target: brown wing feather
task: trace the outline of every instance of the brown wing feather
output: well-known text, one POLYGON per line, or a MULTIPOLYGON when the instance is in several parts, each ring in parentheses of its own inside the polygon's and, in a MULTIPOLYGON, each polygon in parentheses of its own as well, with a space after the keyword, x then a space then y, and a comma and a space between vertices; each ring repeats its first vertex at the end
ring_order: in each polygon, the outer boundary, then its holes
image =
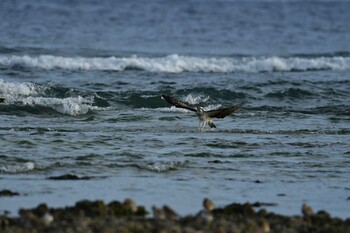
POLYGON ((209 117, 216 118, 223 118, 233 113, 242 106, 240 105, 242 104, 238 104, 234 106, 229 108, 225 108, 213 110, 207 111, 206 112, 209 117))
POLYGON ((182 108, 195 112, 196 112, 198 111, 194 108, 172 97, 166 95, 162 95, 162 98, 168 102, 170 104, 178 108, 182 108))

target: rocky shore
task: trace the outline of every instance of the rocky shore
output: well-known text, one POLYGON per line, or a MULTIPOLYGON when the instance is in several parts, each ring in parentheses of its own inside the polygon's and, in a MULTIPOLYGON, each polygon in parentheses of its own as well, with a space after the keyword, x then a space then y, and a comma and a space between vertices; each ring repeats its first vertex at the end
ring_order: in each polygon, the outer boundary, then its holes
POLYGON ((4 215, 0 217, 0 232, 9 233, 51 232, 78 233, 80 232, 85 233, 95 232, 108 233, 112 232, 131 233, 146 232, 175 233, 179 232, 192 233, 222 233, 226 232, 237 233, 245 232, 254 233, 261 233, 274 232, 282 233, 325 232, 350 233, 350 218, 345 220, 332 217, 326 211, 321 211, 314 213, 311 207, 307 205, 302 206, 300 216, 285 216, 272 213, 263 209, 259 203, 248 203, 242 204, 234 203, 221 208, 216 208, 214 203, 208 199, 203 200, 203 209, 196 214, 188 216, 180 216, 168 206, 164 206, 160 208, 153 206, 150 212, 146 210, 143 206, 137 206, 132 199, 127 199, 122 202, 116 201, 107 204, 102 201, 90 201, 86 200, 75 203, 75 206, 63 208, 49 208, 46 204, 42 204, 33 209, 20 209, 18 217, 11 217, 4 215))

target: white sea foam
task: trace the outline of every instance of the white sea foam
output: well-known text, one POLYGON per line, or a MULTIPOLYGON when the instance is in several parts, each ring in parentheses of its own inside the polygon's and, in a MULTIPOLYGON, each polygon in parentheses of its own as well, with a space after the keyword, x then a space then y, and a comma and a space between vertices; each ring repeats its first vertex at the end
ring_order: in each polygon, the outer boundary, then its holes
POLYGON ((84 98, 80 96, 77 97, 70 97, 62 99, 57 98, 37 97, 28 97, 21 100, 24 105, 35 106, 41 106, 51 108, 63 114, 73 115, 74 116, 86 114, 89 110, 93 110, 99 108, 92 106, 93 99, 84 98))
POLYGON ((208 101, 210 97, 209 96, 197 95, 195 96, 191 94, 187 95, 183 100, 187 103, 193 105, 195 105, 201 103, 206 102, 208 101))
MULTIPOLYGON (((189 112, 191 111, 182 108, 178 108, 174 106, 170 106, 170 107, 163 108, 159 108, 157 109, 163 112, 189 112)), ((149 110, 153 111, 152 109, 149 110)))
POLYGON ((38 106, 50 108, 54 110, 63 114, 73 115, 74 116, 86 114, 89 110, 95 110, 99 109, 98 107, 94 106, 93 107, 94 97, 83 97, 79 96, 75 97, 59 98, 49 97, 45 96, 44 92, 48 87, 26 82, 7 82, 1 79, 0 80, 0 96, 6 98, 6 104, 10 104, 32 106, 38 106))
POLYGON ((183 166, 188 162, 186 161, 164 161, 162 162, 156 162, 142 163, 138 164, 139 167, 150 171, 161 172, 165 172, 167 171, 176 169, 183 166))
POLYGON ((219 104, 215 105, 211 105, 203 106, 203 103, 207 103, 210 98, 209 96, 199 95, 194 95, 190 94, 183 98, 182 99, 182 100, 190 105, 197 106, 199 106, 199 104, 202 104, 202 106, 206 111, 209 110, 216 109, 222 106, 219 104))
POLYGON ((300 57, 246 57, 240 58, 236 57, 206 57, 184 56, 175 54, 162 57, 141 57, 137 56, 123 57, 109 57, 105 58, 99 57, 95 58, 79 57, 65 57, 48 55, 32 56, 10 56, 4 55, 0 56, 0 66, 10 67, 17 66, 45 69, 90 70, 99 70, 122 71, 128 69, 139 69, 151 72, 169 72, 173 73, 188 72, 216 72, 220 73, 239 72, 257 72, 280 71, 285 71, 326 70, 346 70, 350 69, 350 57, 316 57, 312 58, 300 57))
POLYGON ((26 163, 11 165, 7 165, 0 167, 0 172, 7 173, 18 173, 27 172, 35 169, 35 164, 32 162, 26 162, 26 163))
MULTIPOLYGON (((171 107, 164 107, 156 108, 157 111, 162 112, 179 112, 186 113, 191 111, 182 108, 178 108, 174 106, 169 106, 171 107)), ((144 108, 139 108, 139 110, 143 111, 147 111, 154 112, 155 109, 153 108, 146 108, 142 107, 144 108)))
POLYGON ((45 90, 45 88, 28 82, 7 82, 1 79, 0 80, 0 95, 5 96, 6 96, 8 101, 10 101, 19 97, 20 96, 26 96, 37 95, 41 92, 45 90))

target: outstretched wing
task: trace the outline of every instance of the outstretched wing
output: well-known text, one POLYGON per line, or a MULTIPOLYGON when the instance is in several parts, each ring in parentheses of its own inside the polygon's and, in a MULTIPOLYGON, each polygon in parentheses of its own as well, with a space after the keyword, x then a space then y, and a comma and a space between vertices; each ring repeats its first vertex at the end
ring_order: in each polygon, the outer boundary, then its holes
POLYGON ((233 113, 241 107, 242 103, 240 103, 236 105, 229 108, 225 108, 219 109, 214 110, 206 111, 206 113, 209 117, 216 118, 223 118, 233 113))
POLYGON ((172 97, 166 95, 162 95, 162 98, 168 102, 170 104, 178 108, 182 108, 195 112, 196 112, 198 111, 194 108, 172 97))

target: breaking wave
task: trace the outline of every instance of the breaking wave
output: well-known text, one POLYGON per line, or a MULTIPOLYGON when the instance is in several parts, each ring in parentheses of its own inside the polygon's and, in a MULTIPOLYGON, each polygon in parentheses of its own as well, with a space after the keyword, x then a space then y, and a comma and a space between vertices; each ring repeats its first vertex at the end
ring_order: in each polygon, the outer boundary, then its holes
POLYGON ((27 172, 31 171, 35 169, 35 164, 32 162, 28 162, 19 164, 15 164, 0 166, 0 173, 20 173, 27 172))
POLYGON ((343 56, 295 57, 279 57, 275 56, 271 57, 206 57, 184 56, 174 54, 162 57, 140 57, 135 55, 128 57, 97 57, 93 58, 87 57, 67 57, 47 55, 31 56, 26 55, 22 56, 12 55, 13 56, 4 55, 0 56, 0 65, 6 68, 21 67, 25 67, 43 69, 88 70, 121 71, 132 69, 144 70, 150 72, 166 72, 170 73, 193 72, 215 72, 220 73, 243 72, 267 72, 282 71, 286 72, 295 71, 322 70, 350 70, 350 57, 343 56))
POLYGON ((48 96, 47 93, 52 88, 48 85, 40 85, 28 82, 7 82, 0 79, 0 96, 5 98, 5 103, 1 106, 3 112, 8 111, 17 111, 42 112, 47 112, 47 109, 51 109, 59 113, 75 116, 79 115, 83 115, 87 113, 91 110, 97 110, 101 108, 94 105, 94 97, 93 95, 85 97, 79 95, 66 97, 62 98, 58 97, 61 93, 65 91, 64 88, 55 88, 57 89, 53 96, 48 96))
POLYGON ((154 162, 140 163, 136 166, 140 168, 141 169, 143 169, 154 172, 165 172, 178 169, 179 168, 184 166, 189 162, 187 161, 156 161, 158 162, 154 162))
POLYGON ((45 91, 45 87, 39 86, 32 83, 26 82, 7 82, 1 79, 0 80, 0 91, 1 95, 6 96, 7 96, 6 100, 14 100, 14 99, 19 97, 20 96, 24 96, 37 95, 42 92, 45 91))
POLYGON ((93 106, 92 107, 93 99, 89 98, 84 98, 80 96, 76 97, 70 97, 61 99, 57 98, 37 97, 29 97, 21 100, 24 105, 31 106, 39 106, 49 108, 51 108, 60 113, 74 116, 86 114, 91 110, 99 109, 97 108, 99 107, 93 106))

